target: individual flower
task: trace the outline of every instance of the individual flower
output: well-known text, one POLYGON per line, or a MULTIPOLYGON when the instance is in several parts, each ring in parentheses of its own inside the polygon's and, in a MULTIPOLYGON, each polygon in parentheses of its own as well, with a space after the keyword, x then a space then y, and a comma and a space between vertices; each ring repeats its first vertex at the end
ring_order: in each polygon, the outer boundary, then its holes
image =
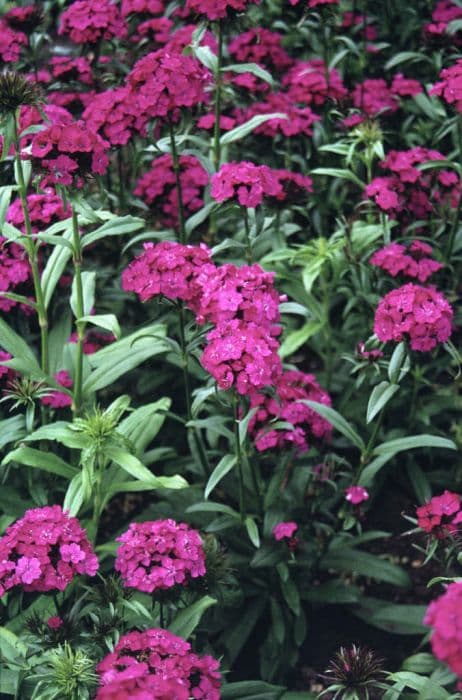
POLYGON ((327 69, 324 63, 321 59, 312 59, 308 61, 296 61, 294 65, 286 74, 282 81, 282 83, 291 99, 295 102, 307 105, 321 106, 328 100, 343 100, 347 95, 347 90, 343 84, 339 73, 334 69, 327 69))
POLYGON ((171 51, 168 46, 148 54, 136 63, 127 77, 127 83, 131 90, 134 102, 139 112, 137 129, 144 134, 146 123, 149 119, 156 118, 175 120, 179 117, 179 109, 196 107, 207 100, 205 89, 210 80, 210 73, 193 56, 171 51))
MULTIPOLYGON (((32 193, 27 196, 27 204, 32 230, 35 233, 42 231, 44 226, 49 226, 70 216, 71 214, 69 206, 65 207, 62 199, 58 196, 53 188, 48 188, 42 193, 32 193)), ((25 232, 24 215, 20 197, 12 202, 7 211, 6 217, 6 221, 25 232)))
POLYGON ((49 617, 47 621, 47 625, 50 629, 55 630, 60 629, 63 625, 64 624, 63 619, 59 616, 51 616, 53 617, 49 617))
POLYGON ((413 241, 408 247, 398 243, 391 243, 375 252, 370 259, 369 263, 388 272, 393 278, 400 274, 404 276, 424 282, 437 271, 442 269, 443 265, 431 257, 433 250, 431 246, 421 241, 413 241))
POLYGON ((277 376, 274 382, 274 391, 270 394, 254 391, 250 395, 250 408, 258 408, 249 423, 249 433, 253 438, 257 451, 262 451, 289 446, 294 448, 300 453, 308 450, 313 439, 321 440, 330 438, 332 428, 331 424, 303 402, 309 400, 329 406, 331 402, 329 394, 320 387, 314 375, 305 373, 295 370, 288 370, 277 376), (292 426, 280 429, 272 428, 272 424, 279 421, 292 426))
POLYGON ((224 264, 212 270, 207 268, 197 278, 198 283, 201 287, 197 317, 198 323, 210 322, 215 325, 234 319, 238 319, 248 322, 253 322, 261 326, 270 329, 280 320, 279 303, 286 300, 286 296, 280 296, 274 286, 274 273, 264 271, 259 264, 238 267, 232 264, 224 264))
POLYGON ((122 273, 122 288, 126 291, 132 291, 138 294, 141 301, 147 301, 161 294, 170 299, 181 299, 194 311, 199 310, 200 298, 202 288, 197 279, 200 274, 206 271, 210 273, 215 269, 211 259, 211 252, 204 243, 198 246, 186 245, 168 241, 164 241, 156 244, 150 243, 144 244, 144 252, 133 261, 122 273))
POLYGON ((277 541, 280 541, 284 539, 291 539, 296 531, 298 530, 298 524, 292 521, 287 522, 281 522, 274 526, 272 530, 272 534, 277 541))
POLYGON ((125 586, 149 593, 169 589, 177 585, 187 585, 191 579, 203 576, 206 572, 204 550, 199 533, 184 523, 178 523, 170 519, 131 524, 128 530, 117 539, 121 544, 116 554, 115 568, 120 574, 125 586))
MULTIPOLYGON (((193 652, 189 643, 167 630, 154 628, 140 632, 134 631, 122 636, 116 645, 113 652, 107 655, 96 668, 101 680, 101 687, 98 692, 97 699, 102 700, 127 698, 127 695, 104 694, 104 687, 115 690, 118 684, 131 680, 142 678, 152 680, 155 690, 158 680, 171 681, 174 688, 174 681, 187 690, 187 697, 180 693, 177 700, 192 697, 196 700, 220 700, 220 675, 218 662, 210 656, 199 656, 193 652)), ((176 695, 134 695, 133 698, 158 698, 172 700, 176 695)))
POLYGON ((461 509, 461 499, 458 494, 445 490, 442 495, 432 497, 430 501, 416 509, 417 519, 417 525, 428 534, 432 534, 441 539, 457 531, 457 524, 460 519, 461 509))
POLYGON ((364 488, 356 485, 353 485, 345 489, 345 499, 354 505, 358 505, 363 502, 369 499, 369 495, 368 491, 364 488))
POLYGON ((437 344, 446 342, 450 338, 453 309, 443 295, 433 288, 409 283, 388 293, 380 301, 375 314, 374 331, 380 341, 384 342, 391 341, 399 342, 407 338, 412 349, 420 351, 431 351, 437 344))
POLYGON ((355 697, 362 698, 370 697, 369 690, 378 689, 380 694, 383 688, 383 681, 385 674, 383 667, 384 660, 377 656, 375 652, 365 647, 353 644, 349 647, 341 647, 330 660, 326 672, 325 679, 332 684, 331 686, 342 693, 351 694, 355 697))
MULTIPOLYGON (((175 172, 173 168, 173 159, 169 153, 153 160, 151 164, 151 169, 138 180, 134 193, 147 204, 153 208, 163 225, 177 228, 179 219, 175 172)), ((205 188, 209 180, 209 175, 196 157, 189 155, 183 155, 179 157, 180 168, 179 173, 182 192, 182 201, 186 216, 190 216, 204 205, 203 197, 205 188)))
POLYGON ((241 206, 250 207, 255 207, 261 204, 265 196, 276 196, 283 190, 281 185, 269 167, 265 165, 258 166, 248 161, 232 162, 223 164, 218 172, 211 177, 211 196, 219 202, 235 199, 241 206))
POLYGON ((249 3, 258 3, 259 0, 186 0, 185 9, 193 13, 204 15, 210 20, 224 19, 228 14, 229 11, 240 12, 244 11, 249 3))
MULTIPOLYGON (((72 398, 69 394, 55 390, 53 390, 41 398, 41 402, 43 405, 47 405, 53 408, 64 408, 72 405, 72 398)), ((54 375, 54 378, 58 384, 66 388, 70 388, 74 385, 72 379, 66 370, 61 370, 54 375)))
POLYGON ((103 139, 83 121, 79 120, 71 123, 55 122, 32 137, 31 154, 33 160, 45 174, 42 180, 42 187, 51 184, 58 184, 66 186, 74 185, 80 189, 84 184, 84 177, 97 174, 101 175, 105 173, 109 163, 107 152, 110 144, 103 139))
POLYGON ((0 596, 15 586, 20 586, 26 591, 46 592, 53 590, 65 590, 76 574, 94 576, 100 565, 85 532, 76 518, 71 517, 57 505, 28 510, 22 518, 9 526, 0 541, 0 596))
POLYGON ((374 362, 384 356, 384 354, 381 350, 377 349, 373 349, 369 350, 366 349, 366 344, 364 341, 360 341, 357 346, 356 350, 359 356, 364 359, 370 362, 374 362))
POLYGON ((226 390, 234 387, 239 394, 243 395, 248 394, 267 385, 272 385, 281 371, 281 362, 277 352, 279 344, 266 329, 255 323, 247 323, 237 318, 229 321, 223 322, 207 334, 207 345, 201 357, 201 364, 215 379, 220 389, 226 390))
POLYGON ((124 38, 127 34, 127 27, 115 2, 111 0, 100 0, 96 3, 91 0, 76 0, 60 15, 58 31, 59 35, 68 36, 75 44, 95 44, 103 40, 109 40, 113 38, 124 38))
POLYGON ((433 653, 438 659, 445 662, 458 677, 462 678, 462 583, 450 583, 443 595, 430 603, 424 618, 424 624, 433 628, 431 638, 431 645, 433 653))

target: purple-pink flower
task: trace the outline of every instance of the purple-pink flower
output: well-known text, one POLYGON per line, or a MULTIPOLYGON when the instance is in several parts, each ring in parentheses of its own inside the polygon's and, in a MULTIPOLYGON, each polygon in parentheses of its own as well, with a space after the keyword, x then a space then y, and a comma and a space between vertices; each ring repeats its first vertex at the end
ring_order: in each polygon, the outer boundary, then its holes
POLYGON ((117 4, 111 0, 99 0, 95 3, 91 0, 76 0, 61 14, 59 23, 58 34, 67 36, 76 44, 93 44, 114 38, 124 38, 127 34, 127 26, 121 15, 117 4))
MULTIPOLYGON (((72 405, 72 396, 64 392, 53 390, 41 398, 41 402, 43 405, 47 405, 53 408, 64 408, 72 405)), ((66 370, 61 370, 53 376, 57 383, 66 388, 71 388, 73 384, 72 378, 66 370)))
POLYGON ((203 546, 199 533, 184 523, 177 523, 171 519, 132 523, 124 534, 116 539, 122 543, 117 552, 115 564, 115 569, 120 573, 125 586, 137 589, 148 593, 171 588, 177 585, 187 585, 190 579, 203 576, 206 572, 203 546))
POLYGON ((458 677, 462 679, 462 582, 457 582, 449 585, 443 595, 431 602, 425 614, 424 623, 432 628, 431 643, 433 654, 440 660, 445 662, 458 677))
POLYGON ((446 342, 451 334, 451 327, 453 316, 453 309, 443 295, 434 288, 409 283, 388 293, 380 301, 375 314, 374 331, 380 341, 384 342, 391 341, 399 342, 407 338, 412 349, 420 351, 431 351, 437 344, 446 342))
POLYGON ((354 505, 357 505, 369 499, 369 493, 364 487, 353 485, 345 489, 345 499, 354 505))
POLYGON ((265 196, 276 196, 282 192, 282 186, 269 167, 265 165, 258 166, 248 161, 232 162, 223 164, 218 172, 213 175, 211 181, 211 196, 218 202, 226 201, 232 199, 236 200, 241 206, 254 208, 261 204, 265 196))
POLYGON ((286 522, 281 522, 274 526, 272 530, 272 533, 277 541, 281 541, 283 539, 288 539, 292 538, 294 534, 298 529, 298 524, 292 521, 286 522))
POLYGON ((433 250, 431 246, 421 241, 412 241, 408 247, 398 243, 391 243, 375 252, 370 259, 371 264, 382 269, 387 272, 393 277, 400 275, 424 282, 437 271, 442 269, 443 265, 431 257, 433 250))
POLYGON ((77 574, 95 575, 99 567, 98 560, 89 541, 86 533, 76 518, 70 517, 60 506, 56 505, 28 510, 22 518, 9 526, 0 541, 0 596, 15 586, 21 587, 26 591, 44 592, 54 590, 64 590, 77 574))

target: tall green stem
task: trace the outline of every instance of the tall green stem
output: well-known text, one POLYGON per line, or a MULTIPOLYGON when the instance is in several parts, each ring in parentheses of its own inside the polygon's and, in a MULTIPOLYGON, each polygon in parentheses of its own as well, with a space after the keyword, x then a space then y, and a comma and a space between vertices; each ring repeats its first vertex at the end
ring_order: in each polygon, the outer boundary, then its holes
MULTIPOLYGON (((456 235, 458 230, 459 222, 462 211, 462 196, 460 194, 457 207, 451 228, 445 254, 446 260, 449 264, 451 259, 456 235)), ((457 139, 459 155, 459 163, 462 168, 462 115, 457 115, 457 139)))
POLYGON ((49 374, 48 325, 48 320, 38 264, 38 248, 39 244, 34 241, 32 231, 27 199, 27 186, 25 181, 23 168, 20 151, 20 144, 17 121, 18 117, 17 114, 14 119, 14 132, 15 160, 18 184, 18 190, 21 202, 24 220, 25 230, 28 243, 26 248, 32 273, 37 312, 41 338, 41 367, 45 374, 49 374))
POLYGON ((251 265, 253 261, 252 245, 250 237, 250 228, 247 208, 243 205, 241 208, 243 212, 244 223, 246 244, 246 258, 249 265, 251 265))
POLYGON ((85 328, 85 322, 79 321, 84 315, 84 304, 82 278, 82 251, 77 212, 73 206, 72 209, 73 256, 74 274, 76 297, 75 305, 77 340, 76 359, 74 381, 74 397, 72 409, 75 415, 79 414, 81 408, 82 398, 83 357, 83 347, 85 328))
POLYGON ((215 80, 216 85, 215 92, 215 117, 213 143, 213 162, 215 170, 218 171, 221 161, 220 125, 222 94, 222 88, 223 84, 222 79, 223 40, 223 19, 218 19, 218 45, 217 70, 215 80))
POLYGON ((169 120, 169 130, 171 150, 177 195, 178 207, 179 231, 179 237, 180 243, 184 244, 187 242, 187 238, 185 226, 185 218, 182 193, 182 188, 180 176, 180 164, 175 139, 174 131, 172 122, 169 120))
POLYGON ((235 449, 238 473, 239 503, 239 509, 242 523, 244 522, 246 517, 244 494, 244 487, 243 470, 241 446, 240 442, 239 427, 240 418, 239 411, 239 397, 235 392, 233 397, 234 405, 234 435, 235 449))

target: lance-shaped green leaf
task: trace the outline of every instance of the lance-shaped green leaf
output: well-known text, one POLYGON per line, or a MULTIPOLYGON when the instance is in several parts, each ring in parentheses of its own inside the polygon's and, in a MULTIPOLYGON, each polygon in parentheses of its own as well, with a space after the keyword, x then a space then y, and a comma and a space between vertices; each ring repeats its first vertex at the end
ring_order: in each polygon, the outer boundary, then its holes
MULTIPOLYGON (((91 310, 94 307, 95 299, 96 272, 82 272, 81 276, 83 303, 83 316, 89 315, 91 310)), ((70 305, 73 313, 76 318, 79 318, 78 310, 77 283, 76 284, 77 277, 74 277, 71 294, 70 305)))
POLYGON ((87 315, 77 319, 80 322, 90 323, 91 324, 109 331, 116 337, 116 339, 120 338, 121 332, 119 322, 114 314, 103 314, 101 315, 87 315))
POLYGON ((158 433, 164 422, 166 417, 166 413, 169 409, 171 405, 171 399, 164 397, 157 401, 140 407, 131 413, 118 424, 117 431, 127 437, 137 454, 141 454, 148 446, 158 433))
POLYGON ((139 217, 127 216, 114 217, 104 223, 95 230, 82 236, 81 244, 83 248, 104 238, 112 236, 117 236, 137 231, 145 226, 145 221, 139 217))
POLYGON ((269 72, 264 69, 259 65, 255 63, 243 63, 241 64, 235 64, 227 65, 221 69, 222 71, 238 73, 238 74, 249 73, 254 75, 262 80, 266 82, 271 86, 274 86, 274 82, 273 78, 269 72))
POLYGON ((390 384, 386 380, 375 386, 371 393, 367 407, 366 422, 370 423, 379 412, 380 412, 399 389, 399 384, 390 384))
POLYGON ((419 448, 428 447, 456 450, 457 448, 456 444, 451 440, 437 436, 428 434, 420 434, 422 435, 410 436, 396 439, 385 442, 377 446, 373 451, 373 455, 380 455, 395 454, 402 451, 419 448))
POLYGON ((207 499, 210 494, 220 481, 230 472, 237 462, 236 456, 232 455, 225 455, 219 462, 210 476, 206 485, 204 493, 204 498, 207 499))
POLYGON ((33 367, 39 369, 39 365, 33 352, 29 346, 22 337, 17 334, 4 320, 0 318, 0 339, 1 347, 9 353, 15 358, 18 358, 29 364, 33 367))
POLYGON ((170 631, 184 639, 188 639, 197 627, 205 611, 216 604, 217 600, 215 598, 206 595, 188 607, 180 610, 176 615, 169 627, 170 631))
POLYGON ((365 449, 365 444, 360 435, 355 430, 348 421, 341 416, 337 411, 330 407, 320 403, 309 400, 301 400, 300 403, 304 403, 328 421, 341 433, 357 447, 363 452, 365 449))
POLYGON ((242 139, 249 134, 256 128, 267 121, 274 119, 288 119, 287 115, 283 113, 278 112, 264 115, 257 115, 253 117, 239 126, 232 129, 220 137, 220 144, 225 145, 242 139))
POLYGON ((22 464, 64 477, 71 480, 78 471, 78 470, 53 453, 45 452, 26 446, 21 446, 7 454, 2 463, 7 464, 14 461, 22 464))
POLYGON ((123 450, 117 446, 108 446, 104 448, 104 453, 107 458, 111 460, 134 478, 144 483, 151 485, 153 489, 164 489, 162 488, 177 489, 188 487, 187 481, 179 475, 171 476, 156 476, 135 456, 123 450))
MULTIPOLYGON (((49 258, 42 273, 41 281, 44 299, 45 307, 48 307, 57 284, 62 275, 67 264, 72 254, 72 249, 64 245, 56 245, 49 258)), ((72 240, 71 218, 66 221, 66 229, 61 236, 68 241, 72 240)))

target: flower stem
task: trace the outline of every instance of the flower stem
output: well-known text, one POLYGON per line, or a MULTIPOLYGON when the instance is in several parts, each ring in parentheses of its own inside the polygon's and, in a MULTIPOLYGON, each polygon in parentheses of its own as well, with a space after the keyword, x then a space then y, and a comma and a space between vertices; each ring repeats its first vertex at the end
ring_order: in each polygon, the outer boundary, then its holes
POLYGON ((77 213, 72 205, 73 258, 76 296, 76 307, 75 309, 76 317, 77 344, 74 383, 74 397, 72 407, 74 414, 78 415, 81 409, 82 397, 83 355, 83 345, 85 329, 85 322, 79 321, 84 315, 84 306, 82 276, 81 270, 82 266, 82 252, 77 213))
POLYGON ((241 208, 243 212, 244 223, 245 231, 245 237, 247 246, 246 249, 246 258, 249 265, 252 265, 253 259, 252 246, 250 236, 250 228, 247 208, 244 206, 241 208))
POLYGON ((236 458, 238 471, 239 493, 239 508, 241 520, 243 523, 246 517, 246 513, 244 495, 244 484, 243 475, 242 456, 239 431, 239 424, 240 420, 239 409, 239 398, 236 392, 234 392, 234 426, 235 448, 236 458))
POLYGON ((215 79, 216 86, 215 93, 215 117, 213 143, 213 162, 215 170, 218 171, 220 166, 221 160, 220 126, 222 91, 222 74, 221 76, 223 53, 223 23, 222 19, 218 19, 218 45, 217 68, 215 79))
MULTIPOLYGON (((447 263, 450 263, 452 255, 455 239, 458 229, 462 207, 462 193, 459 196, 457 207, 451 228, 445 254, 447 263)), ((462 167, 462 115, 457 115, 457 137, 459 156, 459 163, 462 167)))
POLYGON ((172 122, 169 120, 169 129, 171 152, 175 177, 177 195, 178 207, 179 235, 180 243, 185 244, 187 241, 187 237, 185 225, 185 218, 182 193, 182 188, 180 176, 180 164, 175 139, 174 131, 172 122))
POLYGON ((38 264, 38 248, 39 244, 34 241, 32 231, 27 199, 27 186, 25 180, 20 151, 20 143, 18 129, 18 115, 15 115, 14 122, 14 132, 15 160, 18 184, 18 190, 21 202, 27 239, 27 244, 26 249, 31 268, 41 340, 41 367, 44 373, 49 374, 48 325, 48 320, 38 264))

